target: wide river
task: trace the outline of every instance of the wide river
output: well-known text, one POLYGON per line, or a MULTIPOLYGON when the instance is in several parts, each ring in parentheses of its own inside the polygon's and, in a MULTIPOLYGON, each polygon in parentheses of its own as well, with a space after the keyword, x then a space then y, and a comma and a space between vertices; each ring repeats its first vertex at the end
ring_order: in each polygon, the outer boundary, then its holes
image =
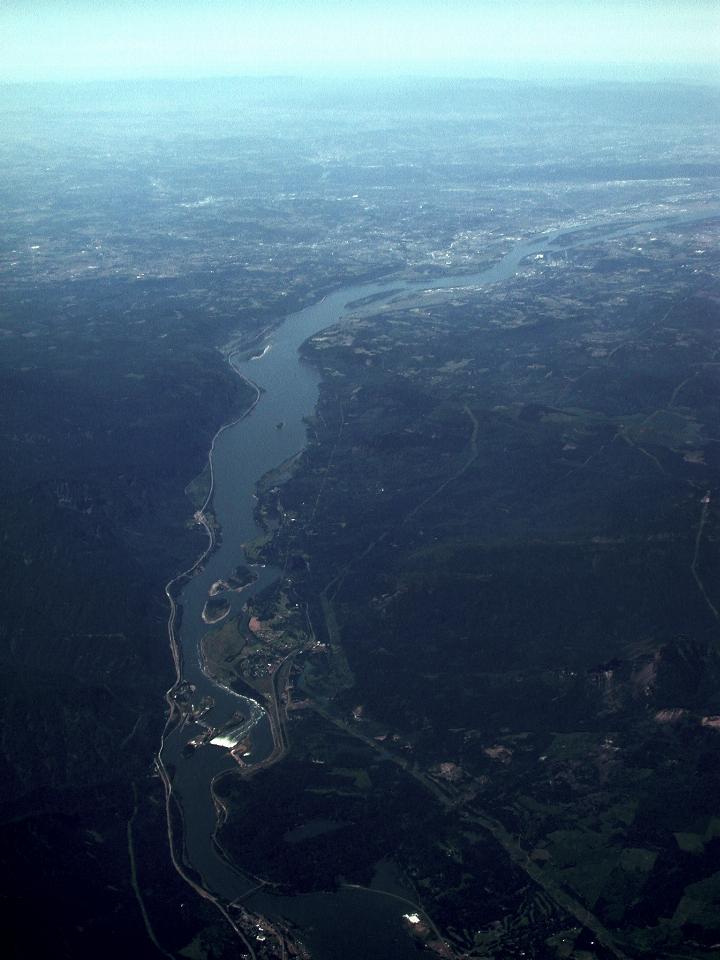
MULTIPOLYGON (((177 599, 182 621, 173 630, 181 655, 182 680, 195 686, 193 703, 210 696, 214 705, 202 722, 218 728, 239 713, 246 719, 233 736, 235 740, 250 732, 252 764, 268 756, 273 746, 268 716, 257 703, 216 684, 203 673, 199 653, 201 639, 211 628, 200 619, 212 583, 228 577, 245 559, 243 544, 262 534, 254 520, 255 492, 259 479, 305 447, 306 437, 304 418, 313 414, 318 395, 319 373, 299 358, 298 349, 305 340, 339 321, 351 302, 368 297, 378 297, 377 306, 393 297, 426 290, 486 286, 515 277, 525 259, 542 252, 566 249, 648 228, 659 230, 664 224, 695 221, 719 215, 714 209, 628 224, 589 224, 548 233, 518 244, 496 264, 478 274, 409 282, 390 280, 346 287, 288 317, 268 336, 253 359, 230 358, 235 370, 261 388, 261 398, 249 415, 218 433, 211 455, 214 484, 211 507, 222 531, 221 541, 185 584, 177 599), (581 234, 589 229, 601 231, 591 240, 581 234)), ((335 893, 282 897, 259 893, 247 900, 248 909, 295 921, 307 934, 303 938, 317 960, 417 957, 417 947, 405 931, 402 916, 409 909, 397 900, 366 891, 343 889, 335 893)), ((204 728, 193 722, 166 732, 159 758, 170 779, 172 794, 183 813, 182 859, 202 880, 202 886, 221 901, 229 903, 256 884, 222 859, 213 842, 216 814, 209 787, 214 776, 235 766, 225 747, 207 744, 189 753, 183 747, 204 728)), ((225 593, 234 613, 250 597, 281 576, 274 568, 256 568, 258 580, 241 593, 225 593)), ((387 891, 391 885, 386 875, 378 885, 387 891)), ((397 883, 391 892, 404 893, 397 883)))

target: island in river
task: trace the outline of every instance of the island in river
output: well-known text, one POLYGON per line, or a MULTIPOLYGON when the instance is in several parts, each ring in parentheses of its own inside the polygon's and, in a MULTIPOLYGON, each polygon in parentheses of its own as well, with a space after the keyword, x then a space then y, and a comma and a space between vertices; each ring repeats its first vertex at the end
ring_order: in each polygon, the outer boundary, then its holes
POLYGON ((206 602, 202 612, 202 618, 205 623, 210 624, 216 623, 224 619, 229 613, 231 608, 229 601, 225 598, 211 595, 206 602))

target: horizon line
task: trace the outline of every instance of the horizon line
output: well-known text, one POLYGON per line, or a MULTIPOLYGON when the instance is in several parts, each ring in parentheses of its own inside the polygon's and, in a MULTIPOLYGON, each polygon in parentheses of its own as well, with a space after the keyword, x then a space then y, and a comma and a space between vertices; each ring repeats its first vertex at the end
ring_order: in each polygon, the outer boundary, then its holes
MULTIPOLYGON (((593 72, 552 76, 506 76, 494 74, 467 74, 408 72, 349 73, 307 73, 303 72, 259 73, 234 73, 191 75, 184 74, 160 75, 145 74, 134 76, 63 77, 25 78, 0 77, 0 87, 79 86, 125 84, 151 84, 234 82, 244 81, 263 82, 366 83, 421 81, 439 83, 489 83, 513 85, 555 85, 588 84, 606 86, 646 85, 650 86, 666 84, 690 86, 720 87, 720 71, 713 71, 713 76, 668 74, 662 73, 652 77, 611 77, 593 74, 593 72)), ((619 66, 611 62, 599 68, 607 70, 619 66)))

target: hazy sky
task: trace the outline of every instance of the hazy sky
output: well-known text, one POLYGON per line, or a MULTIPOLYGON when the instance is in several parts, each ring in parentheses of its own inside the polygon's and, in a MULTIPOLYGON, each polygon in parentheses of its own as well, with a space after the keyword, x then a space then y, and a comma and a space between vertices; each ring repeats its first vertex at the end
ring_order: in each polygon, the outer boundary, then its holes
POLYGON ((320 75, 344 74, 425 74, 479 76, 663 76, 720 79, 720 0, 470 0, 171 0, 0 0, 0 80, 69 79, 170 76, 175 77, 292 73, 320 75))

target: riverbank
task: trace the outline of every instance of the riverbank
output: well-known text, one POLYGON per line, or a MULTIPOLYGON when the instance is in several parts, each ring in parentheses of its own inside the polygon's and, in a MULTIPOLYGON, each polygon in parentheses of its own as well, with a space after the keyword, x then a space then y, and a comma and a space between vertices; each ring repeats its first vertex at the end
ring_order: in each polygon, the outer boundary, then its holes
MULTIPOLYGON (((182 584, 183 622, 178 632, 172 609, 168 632, 180 636, 179 670, 192 674, 199 698, 213 681, 202 668, 197 668, 202 606, 211 585, 221 579, 245 557, 241 546, 258 535, 254 496, 258 481, 272 468, 296 455, 305 443, 305 417, 314 411, 319 373, 298 361, 297 349, 309 337, 338 321, 348 300, 359 295, 397 295, 398 282, 382 287, 347 288, 290 317, 274 332, 272 349, 236 365, 237 372, 244 377, 250 363, 258 393, 252 412, 236 430, 227 428, 218 435, 211 451, 213 510, 223 533, 221 548, 202 555, 182 584), (278 422, 286 424, 282 430, 275 429, 278 422)), ((176 770, 175 785, 170 787, 174 801, 193 814, 184 816, 186 857, 195 864, 213 893, 228 902, 237 893, 238 875, 224 870, 211 841, 217 814, 208 785, 235 768, 235 757, 218 749, 210 760, 204 747, 187 759, 182 751, 190 730, 169 729, 163 745, 176 770)), ((277 685, 262 722, 252 729, 249 761, 242 775, 246 777, 277 762, 288 748, 277 685)), ((548 248, 560 231, 518 244, 505 258, 480 276, 449 278, 432 284, 433 289, 503 283, 522 269, 527 258, 548 248)), ((273 584, 284 582, 284 570, 268 568, 236 601, 252 599, 273 584)), ((211 722, 219 729, 238 704, 238 695, 231 691, 218 699, 211 722)), ((407 296, 426 291, 426 284, 404 284, 401 289, 407 296)), ((469 416, 470 445, 476 433, 476 422, 469 416)), ((280 666, 276 664, 274 677, 283 678, 280 666)))

